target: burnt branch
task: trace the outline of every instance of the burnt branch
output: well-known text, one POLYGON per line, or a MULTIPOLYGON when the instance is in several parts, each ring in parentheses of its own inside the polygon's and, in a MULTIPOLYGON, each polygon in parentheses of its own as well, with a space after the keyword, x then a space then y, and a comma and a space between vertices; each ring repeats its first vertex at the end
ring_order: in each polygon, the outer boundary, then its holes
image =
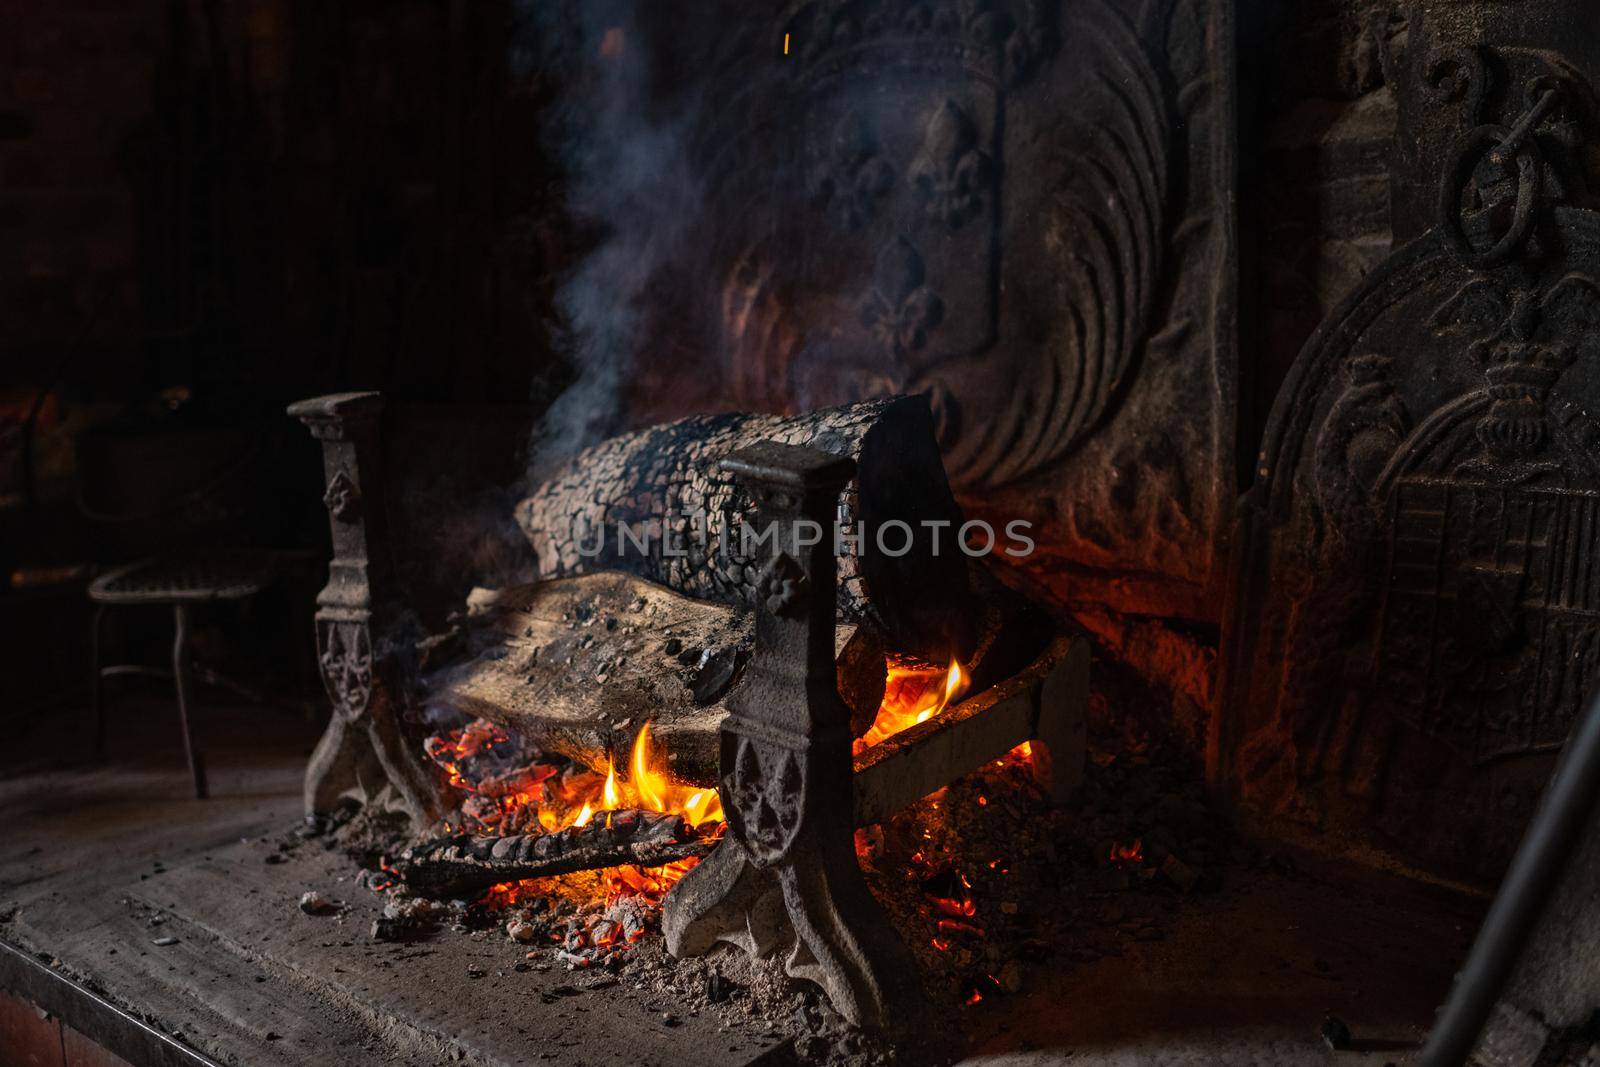
POLYGON ((716 840, 692 827, 678 814, 631 810, 597 813, 589 823, 546 834, 499 837, 452 836, 431 840, 408 849, 394 866, 408 887, 418 894, 432 897, 471 897, 499 883, 626 865, 654 867, 708 853, 716 840))

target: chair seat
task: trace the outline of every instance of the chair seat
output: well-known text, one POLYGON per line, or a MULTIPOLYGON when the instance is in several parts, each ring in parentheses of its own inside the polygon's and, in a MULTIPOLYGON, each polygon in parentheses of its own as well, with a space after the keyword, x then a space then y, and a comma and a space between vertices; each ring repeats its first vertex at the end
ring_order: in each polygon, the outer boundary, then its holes
POLYGON ((279 561, 275 554, 262 552, 211 552, 146 559, 105 573, 91 583, 88 594, 93 602, 112 605, 155 604, 176 605, 240 599, 254 595, 270 584, 276 575, 279 561))

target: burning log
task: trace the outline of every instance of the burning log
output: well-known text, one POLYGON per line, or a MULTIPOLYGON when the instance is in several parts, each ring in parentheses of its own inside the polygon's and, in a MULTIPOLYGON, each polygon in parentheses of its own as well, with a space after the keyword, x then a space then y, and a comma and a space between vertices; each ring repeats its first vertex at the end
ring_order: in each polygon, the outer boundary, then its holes
POLYGON ((655 867, 708 853, 716 839, 693 828, 679 814, 628 810, 597 813, 589 823, 546 834, 499 837, 450 836, 422 843, 404 852, 394 868, 412 891, 430 897, 471 897, 497 884, 581 871, 628 865, 655 867))
POLYGON ((865 535, 843 546, 836 592, 839 619, 873 627, 891 647, 938 663, 968 655, 970 599, 961 540, 963 519, 947 483, 927 403, 924 397, 893 397, 790 417, 744 414, 696 416, 608 440, 583 452, 517 507, 518 520, 536 552, 542 577, 559 577, 619 568, 697 598, 754 606, 761 565, 770 554, 766 546, 747 543, 745 533, 759 537, 752 497, 715 466, 724 456, 761 441, 803 446, 855 460, 856 474, 839 499, 838 522, 843 531, 865 535))
MULTIPOLYGON (((544 749, 601 769, 610 753, 627 752, 645 722, 671 755, 671 776, 691 785, 713 785, 717 782, 718 730, 729 698, 744 685, 743 670, 754 644, 754 616, 724 604, 693 600, 661 586, 622 573, 609 572, 475 596, 470 642, 475 658, 433 675, 429 701, 499 724, 544 749)), ((837 678, 858 735, 868 729, 884 694, 885 651, 867 629, 843 624, 836 633, 837 678)))

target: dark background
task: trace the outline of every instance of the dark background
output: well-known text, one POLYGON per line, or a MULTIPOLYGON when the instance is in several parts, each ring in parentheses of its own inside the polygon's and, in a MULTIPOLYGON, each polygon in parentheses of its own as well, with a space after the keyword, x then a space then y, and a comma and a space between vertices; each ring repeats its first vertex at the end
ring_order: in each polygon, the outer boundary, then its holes
MULTIPOLYGON (((206 623, 269 662, 308 653, 310 601, 326 546, 318 448, 283 406, 303 397, 358 388, 384 390, 406 490, 430 526, 418 534, 441 574, 453 553, 484 554, 482 532, 459 542, 476 507, 491 507, 520 476, 530 418, 567 373, 552 353, 554 281, 575 247, 561 220, 559 178, 541 144, 536 116, 554 89, 541 69, 512 76, 513 43, 527 31, 509 4, 486 0, 190 2, 186 0, 5 0, 0 5, 0 490, 0 624, 11 714, 85 680, 86 570, 197 543, 301 549, 313 560, 293 594, 306 624, 292 645, 271 598, 244 614, 218 612, 206 623)), ((170 622, 154 616, 119 627, 134 652, 163 658, 170 622)))
MULTIPOLYGON (((155 550, 212 544, 298 549, 308 558, 303 583, 262 606, 250 640, 224 643, 276 662, 308 654, 310 597, 327 551, 317 448, 282 408, 299 398, 351 389, 381 389, 389 399, 390 470, 407 505, 413 604, 435 618, 475 580, 518 568, 518 539, 505 520, 525 468, 530 425, 572 377, 555 294, 594 237, 564 209, 563 164, 541 135, 571 73, 542 66, 529 20, 542 8, 498 0, 0 0, 0 545, 0 626, 10 714, 55 698, 85 680, 86 575, 155 550), (293 609, 305 625, 289 631, 278 620, 293 609)), ((1314 324, 1389 247, 1388 137, 1393 118, 1379 58, 1389 5, 1363 0, 1246 5, 1239 16, 1243 268, 1238 455, 1249 458, 1276 386, 1314 324)), ((169 623, 156 618, 128 630, 163 659, 169 623)), ((215 612, 215 627, 245 625, 215 612)))

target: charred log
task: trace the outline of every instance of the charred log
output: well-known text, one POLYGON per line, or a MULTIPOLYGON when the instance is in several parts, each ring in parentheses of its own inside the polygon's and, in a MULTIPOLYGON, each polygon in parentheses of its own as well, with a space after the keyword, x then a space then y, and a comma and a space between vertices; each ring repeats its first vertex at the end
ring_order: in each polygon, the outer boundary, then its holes
MULTIPOLYGON (((466 638, 472 658, 437 673, 430 683, 430 702, 494 722, 545 749, 599 768, 610 754, 629 752, 636 732, 649 721, 654 735, 671 754, 673 776, 689 784, 708 786, 717 783, 718 731, 729 698, 744 685, 744 668, 754 645, 754 616, 724 604, 694 600, 650 582, 615 571, 473 596, 474 612, 466 638)), ((837 678, 858 736, 870 725, 884 693, 885 661, 883 646, 864 628, 842 624, 836 638, 837 678)))
POLYGON ((690 826, 680 815, 636 810, 598 812, 589 823, 546 834, 499 837, 450 836, 422 843, 404 852, 395 868, 409 888, 420 895, 435 897, 470 897, 500 883, 627 865, 655 867, 708 853, 717 839, 690 826))
POLYGON ((517 507, 517 516, 538 557, 541 575, 554 578, 619 568, 698 598, 753 606, 765 547, 746 543, 743 522, 758 536, 753 499, 715 466, 722 457, 763 440, 808 447, 855 460, 857 474, 840 498, 839 526, 853 534, 863 525, 865 537, 843 546, 836 597, 839 618, 877 629, 892 648, 940 662, 969 653, 966 558, 957 542, 963 519, 947 483, 927 403, 924 397, 894 397, 789 417, 742 414, 697 416, 612 439, 587 450, 517 507))

